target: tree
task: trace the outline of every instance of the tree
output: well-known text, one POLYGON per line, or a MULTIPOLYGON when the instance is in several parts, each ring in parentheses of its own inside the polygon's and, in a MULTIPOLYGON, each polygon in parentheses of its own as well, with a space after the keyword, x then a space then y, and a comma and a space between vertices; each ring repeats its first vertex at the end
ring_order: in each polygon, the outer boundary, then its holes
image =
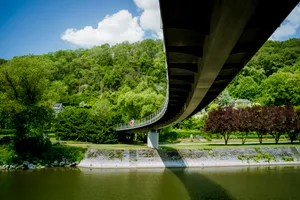
POLYGON ((300 105, 300 74, 285 73, 281 72, 283 73, 277 73, 272 75, 267 79, 263 81, 260 87, 261 88, 260 101, 265 105, 273 105, 278 106, 291 104, 296 105, 300 105))
POLYGON ((252 77, 246 76, 248 77, 241 77, 238 82, 238 84, 235 88, 231 93, 235 98, 246 99, 252 100, 252 101, 256 99, 256 95, 258 94, 258 84, 254 81, 252 77))
POLYGON ((251 108, 244 108, 242 109, 238 109, 234 110, 233 114, 233 118, 234 120, 232 121, 234 128, 235 131, 241 136, 242 140, 242 144, 245 144, 245 142, 247 138, 249 133, 252 132, 251 129, 252 122, 251 115, 251 108))
POLYGON ((55 95, 49 95, 48 92, 49 92, 48 88, 50 84, 49 80, 51 73, 51 61, 49 60, 33 56, 27 56, 23 57, 16 57, 2 66, 0 70, 0 88, 1 110, 9 114, 11 124, 16 130, 14 143, 16 152, 23 155, 29 153, 33 156, 42 150, 49 147, 49 141, 45 141, 43 138, 43 134, 45 130, 50 128, 51 123, 53 116, 52 104, 54 101, 55 95))
POLYGON ((224 108, 220 108, 209 113, 204 127, 203 130, 205 132, 213 133, 214 134, 219 133, 223 136, 225 143, 225 145, 227 145, 229 138, 229 137, 231 134, 235 129, 232 122, 233 120, 233 107, 222 107, 224 108))
POLYGON ((48 92, 47 88, 49 84, 49 78, 51 71, 51 61, 31 56, 29 57, 21 57, 15 58, 2 66, 0 73, 0 94, 2 110, 6 110, 9 114, 13 122, 16 129, 16 136, 21 139, 25 137, 28 133, 36 134, 47 126, 48 126, 51 118, 52 105, 50 99, 52 96, 45 94, 48 92))
POLYGON ((231 106, 233 104, 234 100, 229 94, 227 89, 225 89, 216 99, 216 103, 220 106, 222 107, 227 106, 231 106))
POLYGON ((285 107, 285 113, 284 113, 286 117, 285 130, 287 133, 292 144, 293 143, 295 139, 296 140, 299 134, 300 130, 300 113, 296 111, 292 105, 288 105, 286 106, 285 107))

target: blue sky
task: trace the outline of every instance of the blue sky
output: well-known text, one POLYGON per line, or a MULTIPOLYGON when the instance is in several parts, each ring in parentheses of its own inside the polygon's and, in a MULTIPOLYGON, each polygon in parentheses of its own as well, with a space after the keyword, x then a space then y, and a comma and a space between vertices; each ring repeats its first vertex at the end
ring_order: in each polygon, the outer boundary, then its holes
MULTIPOLYGON (((86 48, 105 43, 114 44, 124 41, 136 42, 148 37, 157 38, 162 38, 162 32, 160 28, 160 24, 158 4, 158 0, 0 0, 0 58, 10 59, 14 56, 33 54, 41 54, 56 51, 62 49, 73 49, 81 47, 86 48)), ((298 5, 283 24, 270 39, 279 40, 284 40, 293 37, 300 37, 300 5, 298 5)))

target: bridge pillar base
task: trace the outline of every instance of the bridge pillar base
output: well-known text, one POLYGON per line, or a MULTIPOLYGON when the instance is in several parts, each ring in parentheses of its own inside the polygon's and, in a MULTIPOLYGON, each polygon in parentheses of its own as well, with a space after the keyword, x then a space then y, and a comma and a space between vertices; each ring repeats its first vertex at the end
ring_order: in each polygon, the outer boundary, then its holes
POLYGON ((153 132, 149 131, 147 135, 147 146, 150 148, 158 149, 159 143, 159 133, 157 132, 153 132))

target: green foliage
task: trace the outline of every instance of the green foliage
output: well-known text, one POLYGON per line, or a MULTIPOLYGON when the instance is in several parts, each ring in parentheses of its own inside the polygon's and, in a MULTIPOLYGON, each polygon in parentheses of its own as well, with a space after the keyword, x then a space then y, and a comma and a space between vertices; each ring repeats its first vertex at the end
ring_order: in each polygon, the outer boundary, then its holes
POLYGON ((22 164, 24 160, 35 164, 39 163, 43 165, 52 163, 55 161, 60 161, 64 159, 70 161, 68 162, 72 162, 81 161, 84 157, 84 156, 86 149, 80 147, 76 147, 61 145, 55 145, 51 146, 46 150, 42 152, 38 155, 26 154, 20 155, 16 153, 13 146, 11 145, 0 145, 0 165, 22 164))
POLYGON ((9 165, 14 163, 14 162, 17 158, 17 156, 14 150, 11 145, 0 145, 0 165, 9 165))
POLYGON ((231 88, 232 92, 231 93, 235 98, 240 99, 244 99, 255 100, 256 96, 257 95, 259 90, 258 85, 253 79, 252 77, 248 76, 244 77, 242 77, 238 80, 238 84, 235 88, 231 88))
POLYGON ((215 100, 218 105, 222 107, 226 106, 230 106, 234 103, 234 99, 231 97, 227 89, 226 89, 215 99, 217 100, 215 100))
POLYGON ((260 87, 261 87, 261 94, 260 101, 265 105, 279 105, 277 106, 290 104, 295 105, 300 105, 300 73, 295 73, 297 74, 286 72, 279 72, 272 75, 267 79, 263 81, 260 87))
POLYGON ((201 117, 190 117, 182 121, 175 126, 179 128, 181 129, 190 130, 202 130, 205 124, 206 118, 207 118, 207 114, 203 114, 203 116, 201 117))
POLYGON ((55 121, 55 129, 58 137, 61 137, 62 140, 66 140, 81 141, 97 143, 117 143, 115 130, 113 128, 111 123, 111 119, 98 118, 97 115, 91 114, 90 110, 85 108, 69 107, 59 113, 55 121))
POLYGON ((262 47, 230 84, 227 88, 230 94, 235 98, 249 99, 254 102, 259 102, 264 105, 276 105, 280 106, 289 104, 300 105, 299 87, 300 79, 300 39, 290 39, 286 41, 267 41, 262 47))
POLYGON ((293 162, 294 160, 294 158, 293 157, 283 156, 282 159, 283 160, 287 162, 293 162))

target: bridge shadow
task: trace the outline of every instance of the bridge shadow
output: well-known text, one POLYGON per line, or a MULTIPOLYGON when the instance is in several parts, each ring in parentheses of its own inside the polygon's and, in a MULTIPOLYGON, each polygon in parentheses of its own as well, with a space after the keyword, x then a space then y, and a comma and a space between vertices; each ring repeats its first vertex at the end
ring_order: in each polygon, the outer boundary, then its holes
POLYGON ((194 168, 193 170, 189 170, 187 165, 185 161, 182 157, 177 149, 170 148, 166 148, 157 150, 158 153, 164 164, 167 169, 171 172, 181 181, 189 195, 192 200, 233 200, 234 198, 230 196, 226 190, 222 186, 215 182, 210 179, 200 172, 204 169, 198 168, 194 168))

